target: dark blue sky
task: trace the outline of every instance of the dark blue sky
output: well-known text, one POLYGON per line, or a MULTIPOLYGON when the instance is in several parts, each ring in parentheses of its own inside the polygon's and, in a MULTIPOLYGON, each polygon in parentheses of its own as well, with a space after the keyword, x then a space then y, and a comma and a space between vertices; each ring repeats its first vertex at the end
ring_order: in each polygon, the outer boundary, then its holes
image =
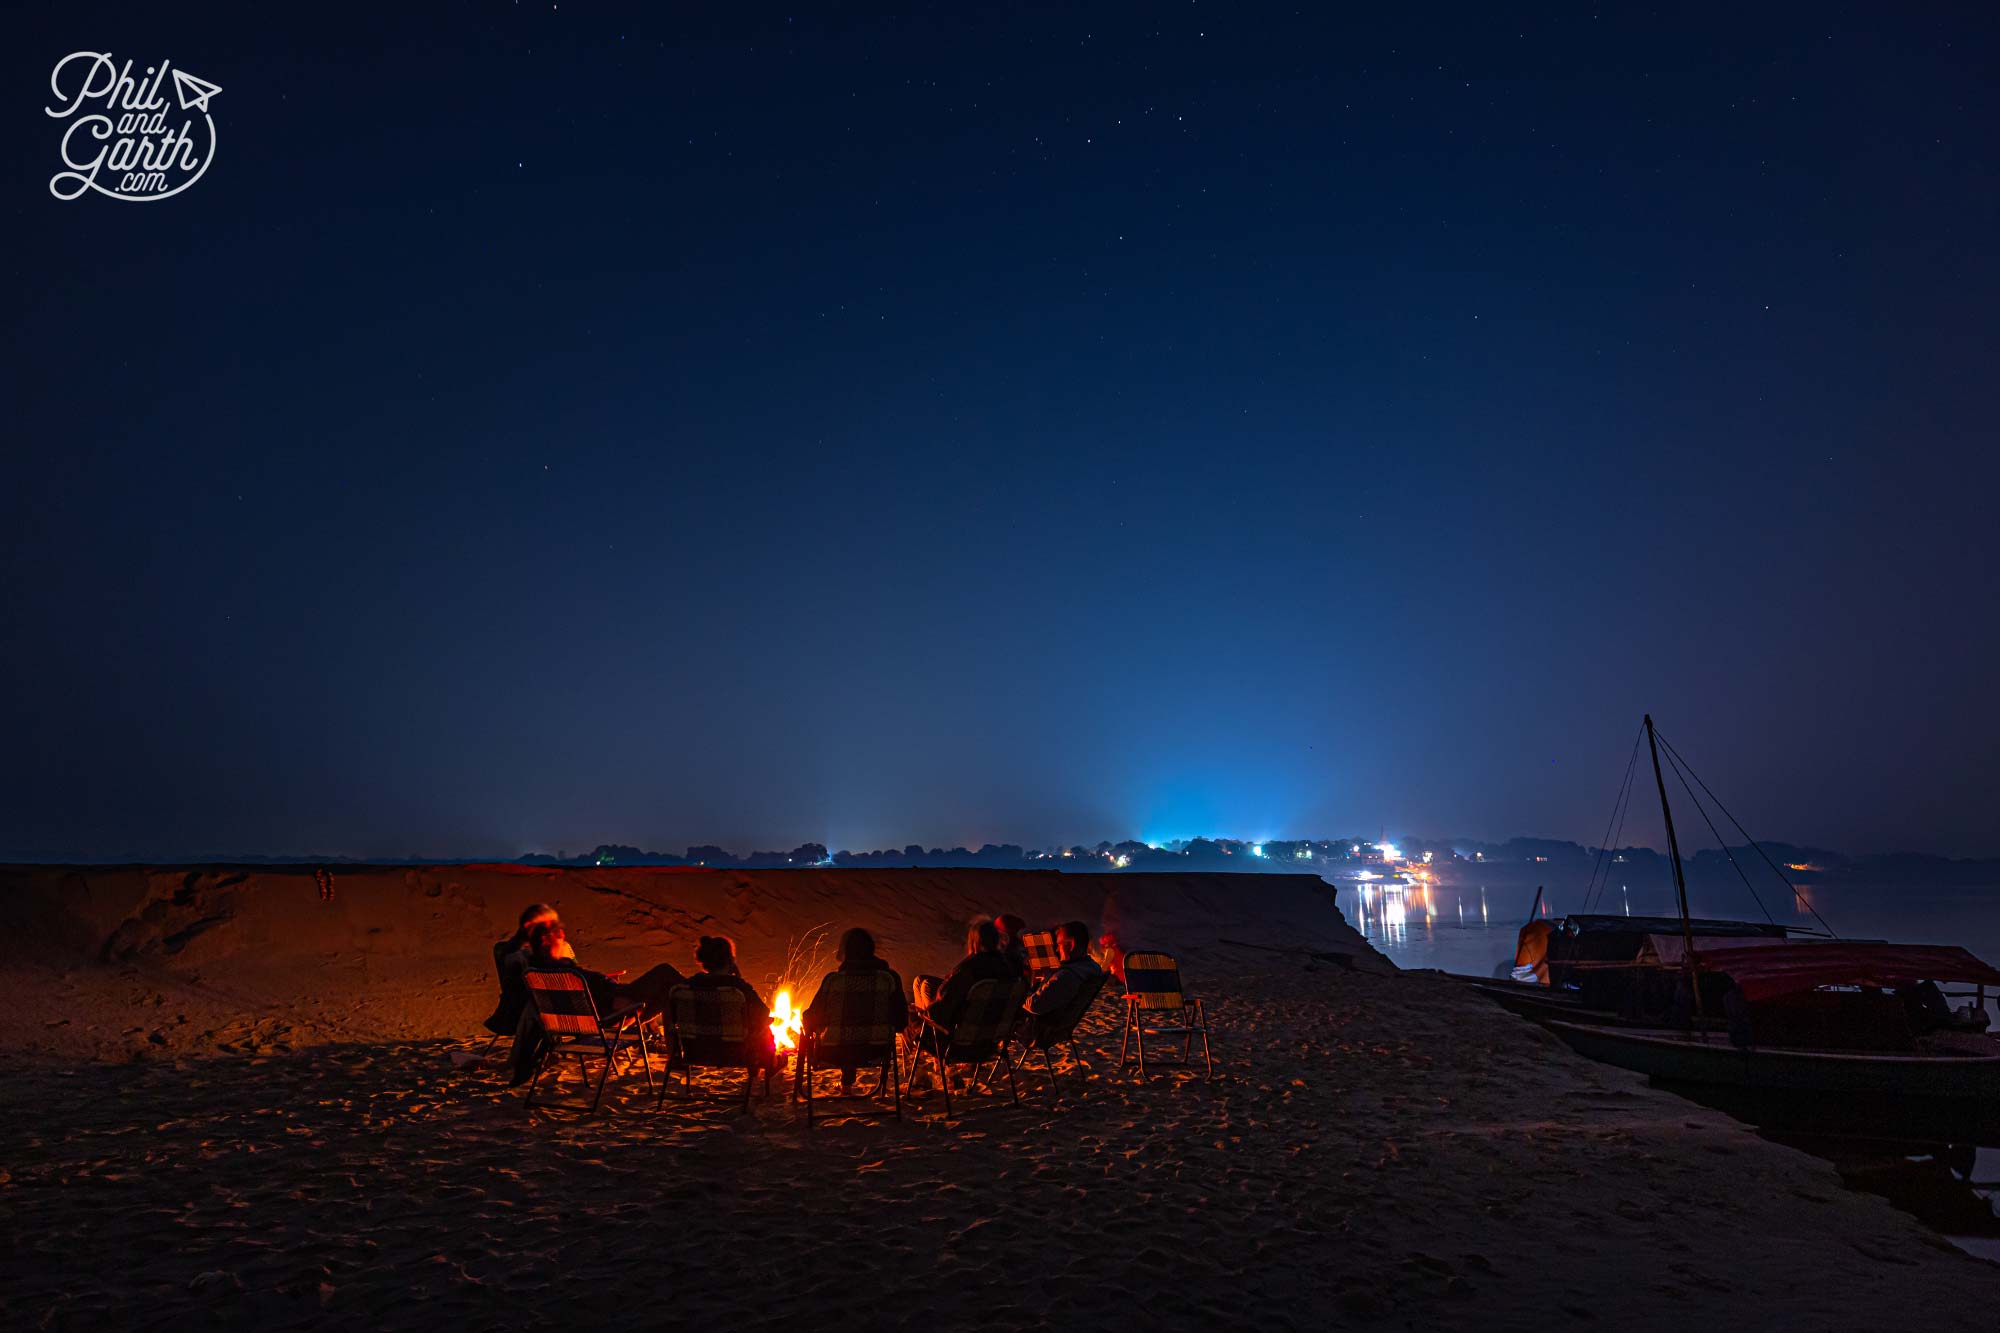
POLYGON ((1759 835, 1846 849, 2000 854, 1988 693, 2000 642, 1994 505, 2000 35, 1994 10, 1543 7, 1524 17, 1480 5, 1340 13, 1196 5, 957 14, 469 4, 299 11, 39 4, 9 19, 8 482, 1 490, 0 857, 166 856, 206 851, 497 854, 617 841, 670 848, 1347 834, 1597 837, 1647 708, 1759 835), (98 49, 175 64, 218 84, 214 167, 182 196, 140 204, 49 196, 59 132, 40 109, 61 55, 98 49))

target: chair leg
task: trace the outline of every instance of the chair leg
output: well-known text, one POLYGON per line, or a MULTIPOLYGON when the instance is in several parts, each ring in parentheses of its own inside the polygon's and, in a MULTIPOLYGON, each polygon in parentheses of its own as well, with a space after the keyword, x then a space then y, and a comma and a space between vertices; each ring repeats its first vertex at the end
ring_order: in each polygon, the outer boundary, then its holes
POLYGON ((671 1085, 671 1066, 675 1060, 679 1060, 685 1081, 688 1066, 685 1057, 685 1051, 680 1041, 678 1029, 672 1035, 672 1043, 669 1053, 669 1070, 663 1073, 659 1085, 655 1108, 656 1112, 662 1108, 668 1091, 671 1085))
POLYGON ((1007 1071, 1009 1076, 1010 1094, 1013 1105, 1018 1106, 1020 1102, 1012 1061, 1005 1061, 1007 1065, 1007 1071))
POLYGON ((891 1079, 895 1117, 900 1122, 902 1118, 901 1103, 901 1083, 899 1065, 892 1047, 890 1057, 884 1068, 884 1074, 891 1079))
POLYGON ((1050 1055, 1049 1046, 1043 1046, 1041 1052, 1044 1060, 1045 1070, 1051 1093, 1053 1103, 1060 1104, 1061 1100, 1061 1093, 1055 1070, 1050 1055))
POLYGON ((1209 1026, 1205 1014, 1205 1003, 1198 1001, 1196 1007, 1196 1012, 1199 1020, 1204 1049, 1204 1056, 1207 1069, 1207 1077, 1213 1079, 1213 1063, 1210 1048, 1209 1026))
POLYGON ((1139 1072, 1143 1080, 1146 1076, 1146 1069, 1144 1045, 1144 1036, 1145 1030, 1142 1023, 1135 1018, 1134 1031, 1139 1072))
POLYGON ((641 1023, 637 1028, 638 1041, 642 1066, 646 1075, 647 1088, 649 1092, 654 1090, 654 1082, 650 1059, 650 1051, 646 1036, 645 1024, 641 1023))
POLYGON ((941 1040, 934 1044, 933 1054, 936 1060, 939 1072, 939 1083, 943 1093, 946 1119, 950 1118, 952 1113, 949 1072, 947 1061, 950 1047, 941 1040))
POLYGON ((798 1050, 794 1092, 795 1101, 802 1097, 805 1104, 808 1127, 812 1127, 814 1120, 814 1110, 812 1080, 812 1072, 806 1046, 802 1045, 798 1050))
POLYGON ((1120 1067, 1121 1071, 1125 1068, 1128 1062, 1128 1053, 1131 1041, 1135 1012, 1133 1007, 1128 1001, 1123 1029, 1120 1054, 1120 1067))
POLYGON ((1191 1048, 1199 1006, 1185 1006, 1182 1017, 1182 1024, 1185 1029, 1184 1040, 1183 1064, 1191 1063, 1191 1048))
POLYGON ((594 1114, 598 1109, 619 1048, 619 1042, 615 1039, 605 1053, 604 1069, 598 1081, 598 1085, 589 1110, 594 1114))
POLYGON ((552 1062, 554 1050, 552 1045, 549 1050, 545 1051, 537 1061, 524 1103, 524 1111, 529 1110, 532 1106, 537 1087, 545 1071, 552 1062))

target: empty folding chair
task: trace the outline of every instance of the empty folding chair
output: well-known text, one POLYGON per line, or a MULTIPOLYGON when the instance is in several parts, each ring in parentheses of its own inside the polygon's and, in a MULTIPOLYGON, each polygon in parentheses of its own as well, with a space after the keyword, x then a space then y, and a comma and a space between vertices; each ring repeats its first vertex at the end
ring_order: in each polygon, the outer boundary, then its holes
POLYGON ((1128 1051, 1135 1046, 1139 1071, 1143 1077, 1146 1071, 1145 1035, 1184 1037, 1182 1064, 1191 1063, 1191 1044, 1195 1035, 1202 1037, 1208 1077, 1212 1077, 1213 1067, 1203 1000, 1190 1000, 1184 992, 1177 959, 1165 953, 1131 951, 1123 956, 1127 989, 1124 1038, 1121 1044, 1121 1071, 1129 1062, 1128 1051))
POLYGON ((1057 933, 1051 930, 1023 932, 1018 938, 1028 960, 1030 989, 1060 967, 1061 961, 1057 943, 1057 933))

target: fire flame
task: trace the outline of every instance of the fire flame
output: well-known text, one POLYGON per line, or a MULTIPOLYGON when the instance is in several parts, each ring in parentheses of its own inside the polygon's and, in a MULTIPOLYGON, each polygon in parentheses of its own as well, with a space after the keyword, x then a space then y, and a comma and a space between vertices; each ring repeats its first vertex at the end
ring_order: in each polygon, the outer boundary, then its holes
POLYGON ((776 994, 771 1010, 770 1025, 777 1051, 784 1052, 796 1049, 802 1029, 802 1012, 793 1009, 791 993, 788 989, 781 989, 776 994))

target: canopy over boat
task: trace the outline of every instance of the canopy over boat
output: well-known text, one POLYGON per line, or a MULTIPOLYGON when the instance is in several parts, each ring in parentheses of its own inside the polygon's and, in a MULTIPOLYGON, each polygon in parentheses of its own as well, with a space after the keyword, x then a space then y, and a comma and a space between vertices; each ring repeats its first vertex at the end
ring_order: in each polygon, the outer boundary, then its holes
POLYGON ((1969 983, 2000 987, 2000 972, 1961 947, 1829 940, 1792 940, 1779 947, 1768 947, 1777 941, 1710 947, 1705 942, 1697 945, 1697 961, 1703 970, 1727 974, 1737 985, 1747 1001, 1756 1002, 1831 986, 1859 986, 1894 989, 1925 981, 1969 983))

